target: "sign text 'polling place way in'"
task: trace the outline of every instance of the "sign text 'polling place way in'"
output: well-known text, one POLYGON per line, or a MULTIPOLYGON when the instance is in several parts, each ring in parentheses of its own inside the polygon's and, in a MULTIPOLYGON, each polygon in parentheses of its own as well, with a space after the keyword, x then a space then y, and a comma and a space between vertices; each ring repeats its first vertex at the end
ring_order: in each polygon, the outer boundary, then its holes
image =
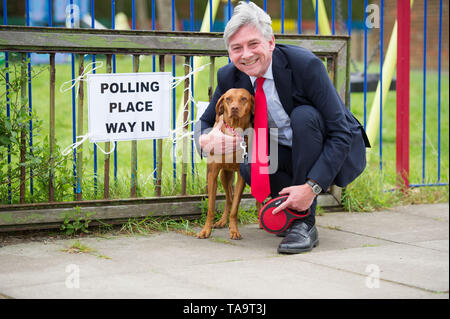
POLYGON ((157 72, 153 73, 88 74, 89 138, 91 142, 121 141, 128 140, 156 139, 169 137, 171 111, 171 74, 167 72, 157 72))

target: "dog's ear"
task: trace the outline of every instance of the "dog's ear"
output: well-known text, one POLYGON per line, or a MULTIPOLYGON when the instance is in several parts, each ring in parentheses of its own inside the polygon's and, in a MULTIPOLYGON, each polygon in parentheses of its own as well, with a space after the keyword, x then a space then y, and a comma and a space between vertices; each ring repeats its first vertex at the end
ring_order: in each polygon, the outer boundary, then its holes
POLYGON ((221 116, 224 112, 224 104, 223 106, 224 99, 224 95, 222 95, 218 101, 216 105, 216 119, 221 116))
POLYGON ((251 114, 254 115, 255 113, 255 100, 253 95, 250 95, 250 102, 249 102, 251 105, 251 114))

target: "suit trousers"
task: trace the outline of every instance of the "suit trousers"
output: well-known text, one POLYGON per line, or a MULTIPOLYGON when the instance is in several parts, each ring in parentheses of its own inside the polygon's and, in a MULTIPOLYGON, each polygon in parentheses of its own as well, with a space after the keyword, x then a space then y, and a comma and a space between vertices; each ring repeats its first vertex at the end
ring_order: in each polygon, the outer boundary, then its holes
MULTIPOLYGON (((292 148, 278 143, 278 154, 269 154, 269 160, 271 166, 275 164, 277 168, 275 173, 269 175, 271 194, 272 198, 276 197, 283 188, 295 185, 301 185, 306 182, 308 173, 319 157, 322 151, 325 140, 326 130, 323 118, 317 109, 309 105, 303 105, 295 107, 291 113, 290 118, 293 136, 292 141, 292 148), (277 160, 277 163, 272 162, 277 160)), ((240 172, 247 184, 251 185, 251 164, 246 160, 240 165, 240 172)), ((317 202, 317 197, 313 202, 310 209, 310 215, 303 220, 310 225, 315 225, 315 210, 317 202)))

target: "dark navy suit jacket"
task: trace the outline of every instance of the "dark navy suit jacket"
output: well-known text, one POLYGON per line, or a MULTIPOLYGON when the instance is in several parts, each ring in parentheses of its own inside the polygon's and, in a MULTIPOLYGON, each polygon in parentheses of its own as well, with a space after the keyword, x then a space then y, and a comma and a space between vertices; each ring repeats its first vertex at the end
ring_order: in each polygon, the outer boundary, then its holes
MULTIPOLYGON (((272 61, 272 69, 276 88, 282 105, 289 117, 294 108, 304 105, 310 105, 316 108, 323 117, 326 127, 326 135, 322 152, 310 171, 307 177, 313 179, 325 190, 332 184, 343 187, 352 181, 364 170, 366 163, 366 156, 365 147, 370 147, 367 137, 361 125, 353 115, 345 106, 335 89, 321 60, 308 50, 297 46, 277 44, 273 52, 272 61)), ((197 128, 202 135, 205 130, 212 127, 215 121, 215 106, 220 97, 230 88, 245 88, 254 95, 254 89, 250 80, 249 76, 239 70, 231 63, 218 70, 217 80, 218 84, 210 104, 200 119, 197 128)), ((198 147, 198 133, 195 139, 198 147)))

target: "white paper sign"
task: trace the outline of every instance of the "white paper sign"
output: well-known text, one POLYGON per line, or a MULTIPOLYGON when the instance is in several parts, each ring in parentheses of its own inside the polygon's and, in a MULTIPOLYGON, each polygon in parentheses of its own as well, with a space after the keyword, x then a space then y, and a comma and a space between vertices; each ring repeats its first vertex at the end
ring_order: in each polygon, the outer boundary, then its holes
POLYGON ((125 73, 103 74, 87 74, 88 90, 89 138, 90 142, 97 142, 169 138, 171 111, 171 72, 155 72, 153 73, 125 73))

